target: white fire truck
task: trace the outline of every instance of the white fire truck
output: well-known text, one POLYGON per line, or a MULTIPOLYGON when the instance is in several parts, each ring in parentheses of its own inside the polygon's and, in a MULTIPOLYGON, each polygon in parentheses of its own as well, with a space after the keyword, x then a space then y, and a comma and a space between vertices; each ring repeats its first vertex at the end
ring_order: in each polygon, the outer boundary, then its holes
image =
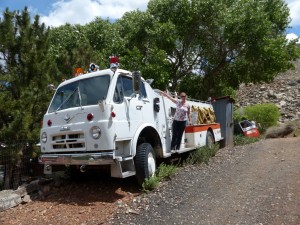
POLYGON ((199 101, 187 100, 192 109, 192 125, 186 127, 182 140, 181 148, 174 153, 170 148, 172 133, 172 122, 176 105, 167 98, 161 96, 160 91, 151 88, 150 81, 142 79, 139 72, 130 72, 113 66, 109 69, 99 70, 77 76, 61 83, 57 88, 46 113, 43 119, 43 126, 40 133, 41 155, 38 161, 44 165, 44 173, 51 174, 53 166, 62 165, 70 166, 84 172, 87 167, 92 166, 109 165, 112 177, 124 178, 135 175, 140 185, 147 178, 154 175, 156 170, 156 158, 169 158, 173 154, 178 154, 193 150, 196 148, 222 140, 219 122, 215 123, 212 104, 199 101))

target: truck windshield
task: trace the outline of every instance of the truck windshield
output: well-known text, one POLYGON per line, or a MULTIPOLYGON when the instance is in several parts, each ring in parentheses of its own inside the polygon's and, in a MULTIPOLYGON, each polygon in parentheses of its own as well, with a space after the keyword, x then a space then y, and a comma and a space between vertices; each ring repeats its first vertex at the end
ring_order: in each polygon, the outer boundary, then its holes
POLYGON ((102 76, 94 77, 80 80, 60 87, 56 92, 48 111, 50 113, 61 110, 76 107, 98 104, 99 100, 103 100, 106 98, 108 89, 110 82, 110 75, 104 75, 102 76))

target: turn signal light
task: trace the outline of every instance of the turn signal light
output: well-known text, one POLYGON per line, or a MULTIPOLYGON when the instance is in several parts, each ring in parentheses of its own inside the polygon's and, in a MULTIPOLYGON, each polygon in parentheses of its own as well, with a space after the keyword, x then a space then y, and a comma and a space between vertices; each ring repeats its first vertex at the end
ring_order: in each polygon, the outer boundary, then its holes
POLYGON ((91 113, 90 112, 87 116, 87 120, 90 121, 92 121, 94 117, 95 116, 91 113))

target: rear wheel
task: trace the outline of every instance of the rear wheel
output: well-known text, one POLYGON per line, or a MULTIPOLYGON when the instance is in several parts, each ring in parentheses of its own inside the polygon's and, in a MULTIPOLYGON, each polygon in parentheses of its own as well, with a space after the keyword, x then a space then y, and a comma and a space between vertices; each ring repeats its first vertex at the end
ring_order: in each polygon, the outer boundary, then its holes
POLYGON ((142 144, 138 146, 135 158, 136 177, 139 185, 142 185, 145 179, 154 176, 156 171, 156 164, 155 155, 152 146, 148 143, 142 143, 142 144))
POLYGON ((206 146, 208 146, 209 148, 213 148, 212 147, 215 142, 213 134, 212 135, 211 131, 207 131, 206 142, 206 146))

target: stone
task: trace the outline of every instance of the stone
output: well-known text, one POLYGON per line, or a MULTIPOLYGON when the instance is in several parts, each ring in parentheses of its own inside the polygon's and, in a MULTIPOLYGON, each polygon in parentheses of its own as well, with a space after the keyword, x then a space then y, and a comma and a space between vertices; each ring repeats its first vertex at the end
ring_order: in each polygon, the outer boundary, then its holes
POLYGON ((22 199, 22 203, 28 203, 32 201, 30 195, 25 195, 22 199))
POLYGON ((279 104, 281 108, 286 105, 286 102, 284 101, 280 101, 280 103, 279 104))
POLYGON ((261 86, 260 89, 260 91, 265 91, 266 89, 266 87, 265 86, 261 86))
POLYGON ((296 86, 298 83, 295 81, 289 81, 287 84, 287 85, 292 86, 296 86))
POLYGON ((5 210, 16 206, 22 202, 20 195, 14 193, 13 190, 5 190, 0 192, 0 212, 5 210))

